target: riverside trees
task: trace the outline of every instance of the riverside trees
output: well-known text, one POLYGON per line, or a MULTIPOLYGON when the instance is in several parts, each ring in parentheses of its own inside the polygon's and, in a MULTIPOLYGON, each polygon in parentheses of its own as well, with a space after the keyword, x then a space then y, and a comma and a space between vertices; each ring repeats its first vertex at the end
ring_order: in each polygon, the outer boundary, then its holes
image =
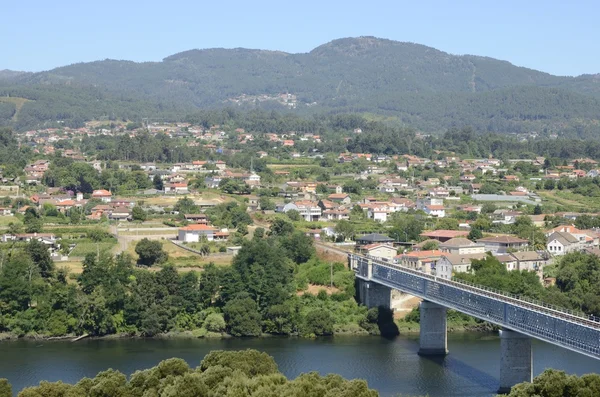
MULTIPOLYGON (((83 397, 104 396, 140 397, 146 396, 185 397, 205 396, 209 397, 242 395, 247 396, 317 396, 340 397, 344 396, 361 397, 376 397, 379 393, 370 389, 364 380, 346 380, 338 375, 321 376, 315 372, 304 374, 293 380, 289 380, 279 371, 273 358, 266 354, 253 350, 243 351, 214 351, 207 354, 197 368, 193 370, 183 359, 173 358, 160 362, 156 367, 136 372, 130 376, 129 381, 124 374, 111 369, 101 372, 93 379, 85 378, 74 385, 59 383, 41 382, 39 386, 26 388, 19 393, 20 397, 54 396, 58 397, 79 396, 83 397)), ((10 385, 4 379, 0 379, 0 397, 11 397, 10 385)))
POLYGON ((83 263, 83 270, 74 283, 68 283, 67 272, 58 269, 36 242, 14 247, 10 256, 6 255, 0 274, 0 332, 9 332, 16 335, 37 334, 52 336, 87 333, 93 335, 121 333, 151 336, 161 333, 189 331, 198 336, 225 330, 233 335, 258 335, 264 332, 279 334, 329 334, 339 328, 350 327, 355 331, 368 332, 360 323, 365 323, 367 310, 354 301, 353 274, 340 263, 331 267, 315 258, 312 240, 289 225, 271 231, 271 236, 258 236, 246 242, 230 267, 205 266, 202 273, 178 273, 174 267, 166 264, 156 273, 135 267, 133 259, 126 254, 115 257, 105 253, 87 255, 83 263), (316 297, 310 294, 298 296, 295 291, 304 289, 310 284, 333 285, 340 291, 330 295, 323 293, 316 297))

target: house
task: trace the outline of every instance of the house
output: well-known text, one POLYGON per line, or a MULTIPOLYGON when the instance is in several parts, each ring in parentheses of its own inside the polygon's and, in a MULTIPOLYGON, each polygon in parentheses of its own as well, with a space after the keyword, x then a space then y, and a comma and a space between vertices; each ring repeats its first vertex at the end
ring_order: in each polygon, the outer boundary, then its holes
POLYGON ((131 220, 132 218, 132 213, 131 209, 127 207, 122 206, 120 207, 114 207, 108 216, 109 219, 114 220, 131 220))
POLYGON ((524 270, 530 271, 541 272, 548 261, 539 253, 535 251, 524 251, 522 252, 515 252, 510 254, 517 262, 517 270, 521 271, 524 270))
POLYGON ((305 233, 306 235, 307 236, 317 240, 320 239, 322 231, 319 229, 313 229, 311 230, 310 230, 305 233))
POLYGON ((334 202, 347 205, 351 203, 351 196, 345 193, 334 193, 329 195, 327 199, 333 202, 334 202))
POLYGON ((482 238, 477 240, 477 243, 483 243, 485 246, 485 251, 493 252, 491 254, 502 253, 506 253, 510 250, 518 251, 523 249, 528 246, 528 240, 527 240, 512 236, 496 236, 494 237, 488 237, 482 238))
POLYGON ((370 205, 367 209, 367 217, 374 220, 378 222, 382 222, 383 223, 387 221, 388 213, 389 213, 389 209, 385 207, 371 206, 370 205))
POLYGON ((458 238, 453 238, 439 245, 439 249, 444 253, 453 254, 463 255, 468 254, 479 254, 485 252, 485 245, 481 243, 476 243, 466 238, 460 237, 456 237, 458 238))
POLYGON ((582 244, 575 236, 570 233, 566 232, 554 232, 548 237, 547 248, 548 252, 553 255, 563 255, 567 253, 579 250, 582 248, 582 244))
POLYGON ((188 184, 184 182, 179 182, 175 183, 168 183, 164 185, 164 193, 167 194, 188 194, 189 192, 188 188, 188 184))
POLYGON ((434 230, 436 231, 424 232, 419 235, 428 239, 432 239, 437 240, 441 242, 445 242, 451 239, 459 237, 465 237, 470 233, 466 231, 452 230, 434 230))
POLYGON ((213 241, 215 238, 216 229, 212 227, 205 224, 193 224, 183 227, 178 230, 178 240, 184 242, 199 242, 201 238, 205 237, 207 241, 213 241))
POLYGON ((394 258, 394 263, 398 264, 401 266, 406 267, 429 274, 434 274, 437 262, 446 254, 439 250, 427 250, 423 251, 416 251, 405 253, 398 255, 394 258))
POLYGON ((327 220, 331 220, 336 221, 341 220, 345 220, 349 219, 349 217, 350 211, 345 209, 330 209, 328 210, 324 210, 322 213, 322 217, 327 220))
POLYGON ((440 218, 444 218, 445 216, 445 209, 443 205, 429 205, 425 206, 424 211, 427 215, 434 217, 440 218))
POLYGON ((295 210, 299 212, 302 217, 307 221, 319 221, 322 215, 322 211, 318 204, 314 202, 306 200, 288 203, 282 207, 282 212, 286 213, 291 210, 295 210))
POLYGON ((435 269, 435 275, 440 278, 451 279, 454 273, 465 272, 471 272, 471 264, 473 260, 478 260, 485 259, 487 255, 486 253, 480 253, 478 254, 465 254, 467 255, 449 254, 442 257, 438 260, 435 269))
POLYGON ((357 238, 356 237, 357 246, 363 246, 375 243, 391 243, 395 240, 387 236, 375 233, 372 234, 369 234, 361 236, 357 238))
POLYGON ((92 194, 92 198, 95 199, 100 199, 101 201, 106 203, 111 202, 112 198, 112 193, 109 191, 102 189, 100 190, 94 190, 92 194))
POLYGON ((202 224, 208 224, 208 218, 206 214, 185 214, 184 217, 185 220, 191 223, 202 224))
POLYGON ((494 257, 500 262, 500 263, 506 267, 507 271, 511 271, 519 269, 518 268, 518 262, 516 258, 510 254, 499 254, 494 257))
POLYGON ((383 243, 374 243, 372 244, 365 245, 361 247, 362 253, 368 256, 383 260, 392 263, 397 253, 397 250, 392 245, 383 243))

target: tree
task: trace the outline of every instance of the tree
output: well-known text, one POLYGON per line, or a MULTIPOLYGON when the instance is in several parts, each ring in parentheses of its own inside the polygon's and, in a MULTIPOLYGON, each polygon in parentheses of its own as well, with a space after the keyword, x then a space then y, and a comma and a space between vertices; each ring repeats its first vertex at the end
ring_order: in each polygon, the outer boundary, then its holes
POLYGON ((224 318, 222 314, 216 313, 210 313, 205 319, 203 325, 208 331, 213 332, 224 332, 226 328, 226 323, 224 318))
POLYGON ((334 232, 340 236, 342 241, 353 238, 355 233, 355 227, 352 223, 347 220, 339 220, 336 224, 334 228, 334 232))
POLYGON ((174 211, 176 211, 180 213, 181 214, 191 214, 198 213, 199 209, 197 205, 191 199, 186 196, 186 197, 182 198, 178 200, 174 207, 174 211))
POLYGON ((7 379, 1 378, 0 379, 0 397, 12 397, 12 389, 10 384, 9 384, 7 379))
POLYGON ((237 336, 258 336, 262 333, 261 324, 261 317, 256 302, 249 297, 240 297, 230 301, 224 306, 223 310, 228 332, 232 335, 237 336))
POLYGON ((261 227, 257 227, 254 232, 254 238, 262 239, 265 235, 265 229, 261 227))
POLYGON ((474 241, 483 238, 483 234, 481 230, 476 228, 472 228, 467 237, 469 240, 474 241))
POLYGON ((260 197, 259 200, 259 205, 260 209, 264 211, 271 210, 275 210, 275 203, 267 197, 260 197))
POLYGON ((301 221, 302 219, 301 215, 300 215, 299 211, 293 209, 286 211, 286 214, 289 219, 293 221, 301 221))
POLYGON ((308 335, 314 335, 318 336, 331 335, 333 334, 334 321, 332 316, 330 312, 322 309, 316 309, 311 311, 306 315, 302 329, 303 334, 308 335))
POLYGON ((290 234, 294 232, 294 227, 292 223, 287 221, 282 218, 276 218, 271 225, 269 234, 272 236, 280 236, 290 234))
POLYGON ((543 212, 542 207, 538 204, 534 207, 533 214, 534 215, 541 215, 543 212))
POLYGON ((445 218, 440 218, 436 221, 435 230, 458 230, 459 228, 459 224, 458 220, 452 218, 448 218, 444 217, 445 218))
POLYGON ((153 179, 153 185, 156 190, 162 191, 164 188, 164 184, 162 178, 161 179, 160 175, 156 174, 153 179))
POLYGON ((148 238, 144 238, 136 244, 135 251, 139 257, 138 262, 140 265, 149 266, 166 262, 168 259, 168 255, 162 248, 162 242, 155 240, 149 240, 148 238))
POLYGON ((23 221, 25 228, 26 233, 40 233, 43 228, 43 223, 38 213, 35 209, 30 207, 26 211, 24 217, 24 221, 23 221))
POLYGON ((48 278, 53 276, 55 268, 53 260, 52 260, 48 249, 45 244, 40 241, 36 239, 32 239, 27 245, 25 249, 31 258, 34 264, 39 268, 40 274, 43 278, 48 278))
POLYGON ((132 210, 132 217, 134 221, 138 221, 142 222, 146 220, 147 219, 147 215, 146 213, 141 206, 136 205, 132 210))
POLYGON ((299 264, 308 261, 315 252, 312 238, 299 231, 296 231, 290 235, 285 235, 280 238, 280 243, 287 252, 287 256, 295 262, 299 264))

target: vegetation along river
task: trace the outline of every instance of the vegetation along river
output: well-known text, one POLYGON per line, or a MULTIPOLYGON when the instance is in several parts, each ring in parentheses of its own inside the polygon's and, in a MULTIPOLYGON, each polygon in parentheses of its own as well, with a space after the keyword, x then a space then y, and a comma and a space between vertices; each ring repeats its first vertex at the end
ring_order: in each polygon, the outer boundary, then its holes
MULTIPOLYGON (((12 341, 0 343, 0 377, 8 378, 15 392, 27 386, 36 385, 40 380, 74 382, 85 376, 92 377, 102 370, 113 368, 129 375, 137 370, 152 367, 162 360, 172 357, 184 358, 194 368, 209 350, 221 349, 236 350, 251 348, 266 352, 274 357, 281 372, 291 379, 304 372, 337 373, 347 378, 363 378, 383 396, 407 395, 452 396, 493 396, 498 387, 500 344, 497 334, 449 334, 448 341, 450 353, 445 359, 431 359, 418 356, 418 335, 402 336, 391 339, 376 337, 344 337, 309 339, 290 338, 172 339, 167 340, 153 339, 82 340, 76 343, 64 341, 12 341)), ((600 362, 551 345, 534 341, 534 376, 549 367, 580 375, 591 372, 600 373, 600 362)))

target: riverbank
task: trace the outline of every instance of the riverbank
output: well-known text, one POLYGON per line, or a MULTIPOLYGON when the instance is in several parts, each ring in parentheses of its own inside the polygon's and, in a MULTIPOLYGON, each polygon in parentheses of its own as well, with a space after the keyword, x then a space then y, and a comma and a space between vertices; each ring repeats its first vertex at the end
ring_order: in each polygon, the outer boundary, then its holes
MULTIPOLYGON (((150 337, 138 334, 124 333, 109 334, 100 336, 90 336, 80 339, 105 340, 115 340, 128 339, 135 340, 152 339, 156 340, 181 339, 230 339, 249 338, 247 337, 237 337, 227 333, 210 332, 203 329, 198 329, 189 331, 172 331, 155 335, 150 337)), ((23 335, 18 335, 3 331, 0 335, 0 342, 5 341, 30 340, 51 341, 74 341, 82 336, 80 335, 71 334, 59 336, 52 336, 35 333, 30 333, 23 335)), ((498 327, 488 323, 477 323, 473 321, 466 322, 448 322, 447 329, 448 333, 484 333, 497 331, 498 327)), ((376 333, 371 333, 363 328, 356 324, 348 324, 341 326, 336 326, 332 337, 363 336, 382 336, 376 333)), ((396 320, 395 324, 400 335, 404 334, 408 335, 420 333, 420 324, 416 322, 400 320, 396 320)), ((315 336, 303 336, 299 334, 283 335, 278 335, 265 333, 254 338, 292 337, 304 339, 314 339, 315 336)))

